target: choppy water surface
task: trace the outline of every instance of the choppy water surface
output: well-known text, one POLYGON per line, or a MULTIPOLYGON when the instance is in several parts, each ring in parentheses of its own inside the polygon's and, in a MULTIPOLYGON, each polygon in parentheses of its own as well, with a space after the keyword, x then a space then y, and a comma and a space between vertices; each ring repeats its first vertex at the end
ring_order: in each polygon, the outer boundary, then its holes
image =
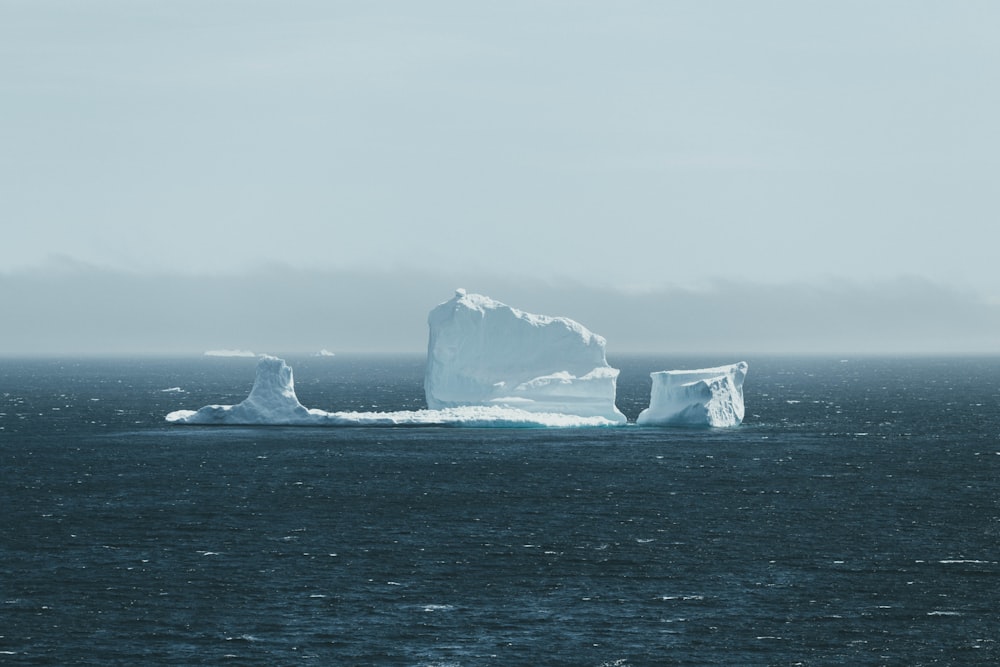
MULTIPOLYGON (((242 400, 253 381, 253 360, 0 361, 0 665, 163 664, 553 665, 992 664, 1000 661, 998 612, 1000 572, 1000 360, 749 360, 746 423, 736 430, 656 429, 263 428, 171 427, 161 421, 169 410, 242 400)), ((423 406, 420 359, 291 359, 301 402, 325 409, 415 409, 423 406)), ((733 360, 621 360, 620 407, 633 419, 648 399, 648 371, 733 360)))

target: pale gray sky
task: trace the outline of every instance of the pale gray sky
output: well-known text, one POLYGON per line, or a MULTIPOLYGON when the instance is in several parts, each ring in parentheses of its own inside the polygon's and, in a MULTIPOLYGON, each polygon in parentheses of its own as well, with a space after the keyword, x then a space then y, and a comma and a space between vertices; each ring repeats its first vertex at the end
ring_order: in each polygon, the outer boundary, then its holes
POLYGON ((367 2, 208 0, 0 0, 0 326, 0 353, 178 351, 238 346, 257 322, 260 348, 422 349, 427 311, 461 285, 529 310, 574 317, 628 350, 1000 351, 1000 272, 997 268, 1000 158, 1000 3, 989 1, 657 1, 367 2), (253 316, 256 308, 291 315, 285 327, 265 325, 253 316))

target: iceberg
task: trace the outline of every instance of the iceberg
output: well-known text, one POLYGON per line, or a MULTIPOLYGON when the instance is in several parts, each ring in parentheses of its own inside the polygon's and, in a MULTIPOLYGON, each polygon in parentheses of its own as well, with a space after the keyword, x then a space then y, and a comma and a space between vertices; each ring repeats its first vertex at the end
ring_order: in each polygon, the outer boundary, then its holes
MULTIPOLYGON (((606 363, 606 340, 572 319, 526 313, 483 295, 458 290, 452 299, 433 308, 428 316, 429 334, 424 386, 427 409, 385 412, 329 411, 304 407, 296 396, 292 368, 282 359, 264 354, 259 358, 254 384, 246 399, 235 405, 209 405, 196 410, 176 410, 166 415, 166 421, 177 424, 222 425, 323 425, 346 426, 434 425, 492 427, 565 427, 620 426, 628 421, 615 405, 619 371, 606 363)), ((744 362, 708 369, 653 372, 650 405, 637 418, 638 425, 738 426, 744 417, 742 386, 749 365, 744 362)), ((207 351, 208 356, 241 356, 253 353, 236 350, 207 351)), ((162 391, 185 394, 179 386, 162 391)), ((326 349, 320 355, 333 356, 326 349)))
POLYGON ((531 413, 547 413, 599 418, 615 424, 625 424, 626 418, 615 405, 618 370, 609 366, 605 356, 605 340, 571 319, 526 313, 482 295, 469 293, 460 289, 452 299, 434 308, 428 316, 429 334, 425 386, 427 407, 436 410, 474 406, 512 408, 531 413))
POLYGON ((166 421, 190 424, 291 424, 308 417, 309 411, 299 401, 295 393, 292 369, 283 359, 263 354, 258 362, 254 384, 248 397, 238 405, 208 405, 196 411, 180 410, 167 414, 166 421))
POLYGON ((723 427, 738 426, 744 418, 743 382, 748 369, 746 361, 730 365, 706 369, 651 372, 652 384, 649 408, 642 411, 637 420, 637 425, 669 425, 723 427))
POLYGON ((331 412, 303 407, 296 396, 292 369, 283 359, 263 355, 258 362, 255 381, 248 398, 236 405, 209 405, 196 410, 177 410, 166 415, 166 421, 177 424, 204 425, 349 426, 431 425, 477 427, 557 427, 613 426, 618 423, 598 416, 580 416, 552 413, 538 413, 500 406, 470 406, 433 410, 382 412, 331 412))

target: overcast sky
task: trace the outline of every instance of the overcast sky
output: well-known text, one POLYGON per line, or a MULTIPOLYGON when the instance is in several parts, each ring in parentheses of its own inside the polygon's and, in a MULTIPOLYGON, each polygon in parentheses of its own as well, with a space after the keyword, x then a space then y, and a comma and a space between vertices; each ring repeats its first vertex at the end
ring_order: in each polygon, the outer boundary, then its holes
POLYGON ((976 1, 631 1, 380 2, 208 0, 0 0, 0 354, 197 353, 210 348, 252 346, 259 351, 420 351, 426 343, 426 312, 461 286, 536 312, 570 316, 609 338, 609 351, 755 353, 1000 352, 1000 123, 1000 2, 976 1))

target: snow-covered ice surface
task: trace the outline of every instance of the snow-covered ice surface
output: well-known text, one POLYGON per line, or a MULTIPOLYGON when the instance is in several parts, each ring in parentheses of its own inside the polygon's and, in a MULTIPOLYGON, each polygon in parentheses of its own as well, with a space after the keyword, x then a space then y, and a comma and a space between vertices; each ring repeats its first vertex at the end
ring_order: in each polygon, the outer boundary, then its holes
POLYGON ((500 406, 467 406, 441 409, 385 412, 331 412, 303 407, 295 393, 292 369, 281 359, 264 355, 258 363, 256 378, 248 398, 236 405, 210 405, 197 410, 177 410, 166 415, 166 421, 179 424, 220 425, 301 425, 353 426, 436 425, 490 427, 559 427, 614 426, 620 422, 597 416, 579 416, 566 414, 535 412, 500 406))
POLYGON ((730 365, 706 369, 651 372, 652 384, 650 406, 641 412, 636 422, 640 425, 669 425, 726 427, 739 426, 744 416, 743 382, 748 369, 746 361, 730 365))
POLYGON ((627 420, 615 405, 618 370, 609 366, 605 356, 605 340, 571 319, 526 313, 484 296, 458 290, 453 298, 433 309, 427 317, 430 329, 425 380, 425 393, 428 407, 433 410, 490 406, 541 414, 552 413, 602 419, 610 423, 624 424, 627 420))

